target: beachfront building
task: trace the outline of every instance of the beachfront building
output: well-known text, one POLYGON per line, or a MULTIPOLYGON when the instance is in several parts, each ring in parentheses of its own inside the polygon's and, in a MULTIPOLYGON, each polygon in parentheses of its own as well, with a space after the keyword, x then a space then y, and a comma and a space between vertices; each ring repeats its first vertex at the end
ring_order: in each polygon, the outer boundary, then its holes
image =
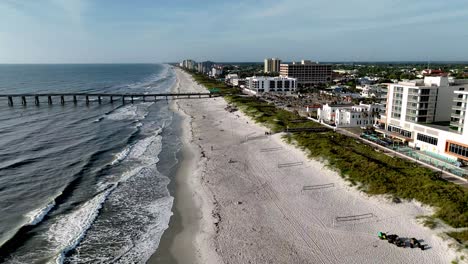
POLYGON ((321 109, 318 109, 317 114, 318 118, 321 122, 336 126, 337 127, 365 127, 372 126, 377 123, 380 118, 380 114, 384 111, 384 106, 381 104, 362 104, 357 105, 331 105, 327 104, 323 105, 321 109))
POLYGON ((218 66, 216 66, 212 68, 210 72, 209 76, 214 78, 218 77, 223 74, 223 70, 222 67, 218 66))
POLYGON ((407 143, 410 147, 414 147, 431 155, 454 161, 463 161, 468 162, 468 130, 466 119, 468 108, 468 80, 462 80, 450 79, 444 76, 430 76, 420 80, 414 80, 410 82, 402 82, 389 85, 387 99, 386 114, 382 116, 380 122, 384 125, 385 129, 377 129, 376 131, 407 143))
POLYGON ((306 86, 310 85, 331 83, 332 79, 332 65, 321 64, 307 60, 302 60, 301 63, 293 62, 289 64, 280 64, 280 76, 293 78, 297 79, 298 84, 306 86))
POLYGON ((258 77, 254 76, 252 77, 247 77, 245 83, 245 88, 249 92, 254 94, 269 93, 269 92, 274 93, 279 93, 290 94, 296 91, 297 87, 297 81, 295 78, 281 77, 272 77, 260 76, 258 77))
POLYGON ((232 82, 232 86, 237 87, 241 87, 245 86, 246 82, 246 79, 242 78, 235 78, 237 79, 233 79, 232 82))
POLYGON ((269 58, 264 60, 264 72, 267 73, 279 72, 280 70, 280 68, 281 60, 277 58, 269 58))
POLYGON ((230 74, 232 73, 228 74, 225 77, 225 83, 229 85, 233 86, 233 84, 234 80, 239 79, 239 78, 238 74, 230 74))
POLYGON ((197 71, 204 74, 209 74, 210 71, 214 64, 215 63, 210 61, 207 61, 203 62, 199 62, 197 65, 197 71))
POLYGON ((183 60, 181 63, 181 67, 183 67, 189 70, 194 70, 196 66, 196 62, 192 60, 188 59, 189 60, 183 60))

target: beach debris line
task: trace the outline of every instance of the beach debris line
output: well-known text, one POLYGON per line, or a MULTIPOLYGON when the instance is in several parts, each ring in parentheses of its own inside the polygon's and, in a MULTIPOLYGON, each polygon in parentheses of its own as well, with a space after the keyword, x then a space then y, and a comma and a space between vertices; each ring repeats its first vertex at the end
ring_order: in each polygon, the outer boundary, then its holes
POLYGON ((387 240, 388 242, 389 243, 394 244, 398 247, 401 247, 406 248, 409 243, 409 248, 421 248, 419 249, 424 250, 426 249, 425 245, 421 244, 421 242, 415 238, 414 237, 409 239, 407 238, 399 237, 398 235, 394 234, 387 235, 386 233, 382 232, 378 232, 378 237, 382 240, 387 240))

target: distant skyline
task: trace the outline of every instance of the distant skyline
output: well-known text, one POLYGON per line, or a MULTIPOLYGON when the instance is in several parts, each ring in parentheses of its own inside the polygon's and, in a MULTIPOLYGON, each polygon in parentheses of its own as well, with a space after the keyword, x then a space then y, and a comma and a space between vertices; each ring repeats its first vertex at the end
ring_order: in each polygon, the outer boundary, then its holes
POLYGON ((341 0, 239 1, 212 0, 198 1, 179 0, 163 1, 142 0, 136 1, 112 0, 1 0, 0 5, 0 63, 135 63, 174 62, 189 58, 199 61, 208 60, 223 62, 259 62, 268 57, 278 57, 285 61, 299 61, 303 59, 318 61, 468 61, 468 0, 439 1, 433 0, 361 0, 347 1, 341 0))

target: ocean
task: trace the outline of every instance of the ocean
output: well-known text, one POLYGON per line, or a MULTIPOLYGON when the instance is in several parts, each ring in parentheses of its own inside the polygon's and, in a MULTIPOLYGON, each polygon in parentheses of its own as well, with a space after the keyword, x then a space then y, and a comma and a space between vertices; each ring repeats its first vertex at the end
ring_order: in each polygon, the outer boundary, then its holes
MULTIPOLYGON (((118 100, 111 104, 106 98, 100 106, 96 101, 86 105, 82 97, 75 106, 71 99, 62 106, 57 98, 51 107, 45 101, 38 107, 31 101, 26 107, 17 102, 10 108, 5 99, 0 99, 0 263, 144 263, 155 251, 172 215, 173 198, 167 188, 177 166, 177 155, 181 147, 177 115, 170 110, 167 101, 128 103, 124 105, 118 100)), ((176 80, 175 73, 171 66, 158 64, 134 64, 68 65, 0 65, 0 93, 52 92, 157 93, 169 92, 176 80)))

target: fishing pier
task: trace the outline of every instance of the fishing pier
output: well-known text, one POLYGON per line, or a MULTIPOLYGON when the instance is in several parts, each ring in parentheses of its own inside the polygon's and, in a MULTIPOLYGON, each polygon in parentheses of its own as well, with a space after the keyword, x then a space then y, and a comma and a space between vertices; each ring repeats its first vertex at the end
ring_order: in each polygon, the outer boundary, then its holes
POLYGON ((40 93, 10 94, 0 94, 0 98, 7 98, 8 104, 10 106, 14 106, 15 102, 21 103, 21 105, 26 106, 28 101, 33 102, 38 107, 41 103, 45 103, 49 105, 53 105, 54 101, 63 105, 67 102, 72 102, 76 104, 80 101, 84 100, 87 105, 91 102, 96 102, 101 105, 105 101, 112 103, 120 101, 122 104, 129 103, 133 103, 136 101, 153 101, 175 99, 194 99, 209 98, 219 96, 221 94, 208 92, 209 93, 150 93, 146 94, 140 93, 115 93, 111 94, 105 93, 40 93))

